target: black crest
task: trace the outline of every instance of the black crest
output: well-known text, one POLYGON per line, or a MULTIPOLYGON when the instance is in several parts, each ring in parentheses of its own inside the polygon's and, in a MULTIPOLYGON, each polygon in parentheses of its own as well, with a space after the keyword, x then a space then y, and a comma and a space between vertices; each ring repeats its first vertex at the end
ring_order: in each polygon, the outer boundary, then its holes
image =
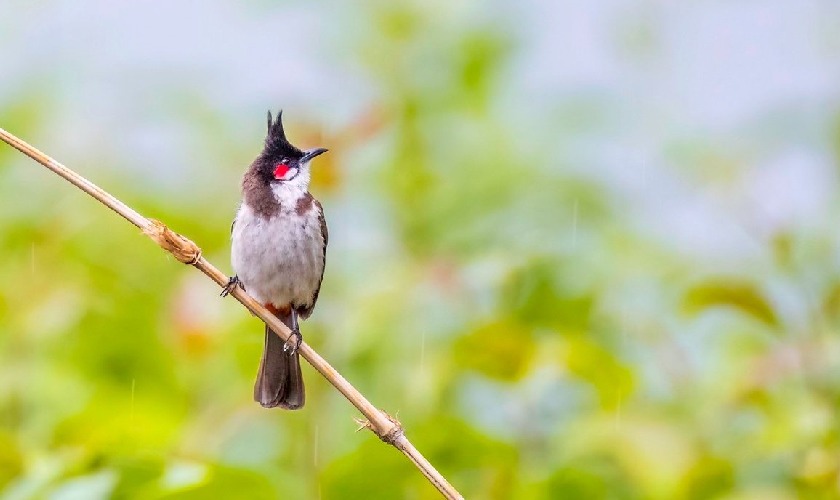
POLYGON ((265 145, 264 154, 270 157, 277 156, 283 156, 300 157, 303 153, 297 148, 290 144, 286 138, 282 122, 282 110, 278 112, 276 121, 273 121, 271 111, 267 112, 267 135, 265 141, 265 145))

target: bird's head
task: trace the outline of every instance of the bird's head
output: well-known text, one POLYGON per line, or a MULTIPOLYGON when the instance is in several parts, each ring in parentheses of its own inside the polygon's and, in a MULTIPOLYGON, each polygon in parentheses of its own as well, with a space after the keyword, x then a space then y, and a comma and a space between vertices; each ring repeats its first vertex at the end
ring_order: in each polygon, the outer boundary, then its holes
POLYGON ((263 151, 258 159, 258 168, 262 177, 273 186, 286 186, 307 189, 310 178, 310 161, 317 156, 328 150, 324 148, 316 148, 303 151, 292 145, 286 138, 282 123, 282 111, 278 113, 276 121, 272 119, 270 110, 267 116, 267 134, 263 151))

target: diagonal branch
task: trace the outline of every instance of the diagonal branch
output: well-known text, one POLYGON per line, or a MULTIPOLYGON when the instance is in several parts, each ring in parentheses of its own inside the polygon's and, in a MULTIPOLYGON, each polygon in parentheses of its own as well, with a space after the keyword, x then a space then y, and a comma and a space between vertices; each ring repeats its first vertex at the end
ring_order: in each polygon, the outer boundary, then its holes
MULTIPOLYGON (((194 266, 223 288, 228 283, 228 277, 201 256, 201 249, 190 240, 172 231, 159 221, 146 218, 85 178, 0 127, 0 139, 65 179, 138 227, 148 236, 181 262, 194 266)), ((447 499, 462 499, 461 495, 408 440, 400 423, 374 406, 308 344, 301 342, 298 352, 368 419, 362 426, 369 428, 383 441, 394 446, 406 455, 409 459, 440 492, 447 499)), ((272 331, 286 341, 292 332, 277 318, 251 297, 240 287, 234 287, 230 294, 268 325, 272 331)))

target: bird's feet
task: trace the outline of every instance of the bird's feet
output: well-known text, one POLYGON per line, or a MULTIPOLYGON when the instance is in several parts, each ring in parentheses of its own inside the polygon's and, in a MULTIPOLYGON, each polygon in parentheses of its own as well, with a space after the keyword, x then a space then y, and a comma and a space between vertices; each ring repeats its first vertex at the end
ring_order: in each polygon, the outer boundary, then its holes
POLYGON ((290 355, 294 355, 297 351, 299 347, 302 342, 302 335, 298 329, 294 329, 289 337, 284 344, 283 350, 290 355))
POLYGON ((230 294, 238 284, 244 291, 246 289, 239 279, 237 275, 233 275, 235 276, 230 277, 227 284, 223 288, 220 294, 221 297, 225 297, 230 294))

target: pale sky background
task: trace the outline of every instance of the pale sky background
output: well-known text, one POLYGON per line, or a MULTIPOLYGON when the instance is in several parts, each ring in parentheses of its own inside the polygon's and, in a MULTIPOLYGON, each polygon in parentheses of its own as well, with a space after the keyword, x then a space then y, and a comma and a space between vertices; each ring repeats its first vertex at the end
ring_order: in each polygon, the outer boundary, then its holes
MULTIPOLYGON (((545 167, 577 170, 606 184, 627 204, 633 223, 686 252, 703 255, 754 258, 759 247, 753 243, 778 225, 803 224, 831 216, 837 175, 831 164, 830 138, 823 132, 838 108, 840 33, 836 28, 840 5, 831 1, 776 1, 633 2, 601 1, 493 3, 441 2, 440 23, 488 23, 513 39, 513 55, 505 70, 498 114, 509 117, 522 132, 522 140, 545 152, 545 167), (730 173, 697 172, 691 164, 691 145, 706 145, 729 153, 730 173), (560 126, 557 119, 576 105, 595 112, 596 120, 578 127, 560 126)), ((32 141, 71 164, 84 163, 105 139, 122 157, 107 168, 151 170, 162 183, 191 182, 184 172, 215 159, 189 140, 192 125, 173 101, 173 93, 224 115, 237 142, 262 134, 264 109, 283 107, 292 121, 300 118, 331 131, 383 97, 354 44, 368 23, 358 10, 339 2, 321 1, 304 5, 220 2, 9 1, 0 4, 0 111, 32 88, 48 89, 51 113, 47 126, 32 141)))

